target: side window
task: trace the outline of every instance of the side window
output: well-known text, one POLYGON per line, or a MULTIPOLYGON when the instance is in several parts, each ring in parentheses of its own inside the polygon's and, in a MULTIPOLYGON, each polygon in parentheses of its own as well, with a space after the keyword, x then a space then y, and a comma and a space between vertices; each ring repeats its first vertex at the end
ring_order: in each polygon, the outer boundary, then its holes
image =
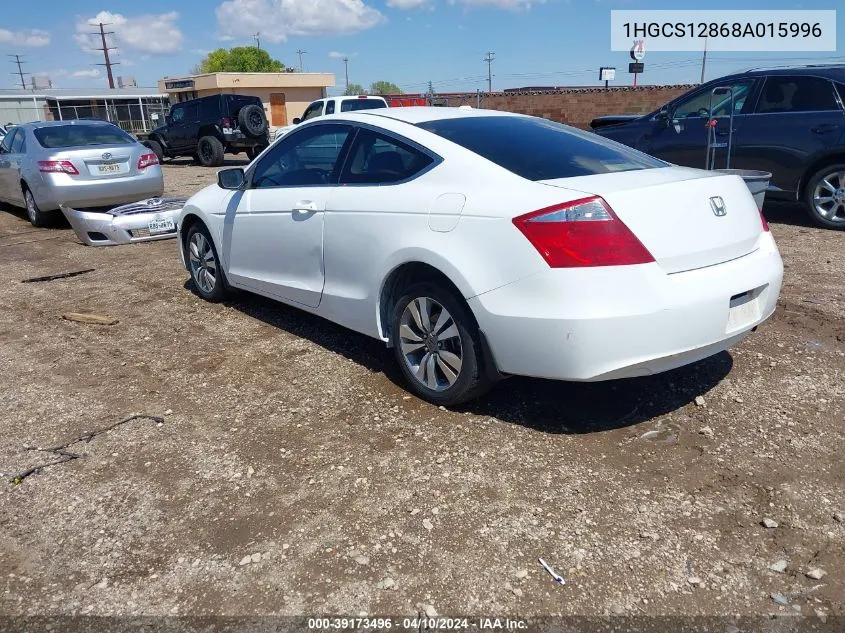
POLYGON ((325 113, 326 115, 333 114, 335 111, 335 104, 334 100, 329 100, 331 101, 326 102, 325 113))
POLYGON ((199 112, 201 121, 214 121, 222 117, 221 108, 221 101, 219 96, 204 99, 199 102, 200 106, 199 112))
POLYGON ((184 118, 185 122, 189 123, 193 123, 199 121, 199 106, 196 102, 185 106, 184 110, 185 110, 184 118))
POLYGON ((18 130, 16 135, 12 142, 11 151, 14 153, 25 153, 26 149, 26 136, 24 130, 18 130))
POLYGON ((323 102, 319 101, 311 104, 307 108, 303 114, 301 121, 305 121, 322 115, 323 102))
POLYGON ((766 80, 757 108, 757 113, 805 112, 835 110, 839 109, 831 82, 822 78, 806 76, 770 76, 766 80))
POLYGON ((15 139, 20 131, 21 130, 16 129, 12 129, 3 139, 2 143, 0 143, 0 147, 3 153, 11 153, 13 144, 15 139))
POLYGON ((350 125, 311 125, 301 131, 291 133, 278 143, 263 157, 254 170, 251 178, 252 188, 282 187, 337 184, 338 179, 339 161, 352 129, 350 125))
MULTIPOLYGON (((711 89, 709 88, 676 102, 672 118, 679 119, 694 117, 725 116, 730 115, 731 105, 731 94, 727 93, 712 95, 712 116, 710 112, 711 102, 711 89)), ((746 101, 754 84, 754 79, 747 79, 724 85, 733 91, 734 113, 739 114, 743 111, 746 101)))
POLYGON ((185 112, 184 107, 173 107, 171 110, 170 115, 173 123, 179 123, 184 120, 185 112))
POLYGON ((356 137, 340 181, 343 184, 387 184, 406 180, 429 166, 434 161, 431 157, 402 142, 366 129, 361 129, 356 137))

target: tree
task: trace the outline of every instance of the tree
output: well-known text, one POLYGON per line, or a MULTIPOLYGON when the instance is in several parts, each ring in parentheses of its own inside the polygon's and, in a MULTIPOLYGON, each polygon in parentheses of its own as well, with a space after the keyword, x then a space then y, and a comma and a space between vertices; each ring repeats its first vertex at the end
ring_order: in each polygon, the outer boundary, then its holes
POLYGON ((394 83, 387 81, 376 81, 371 84, 370 89, 370 94, 385 95, 389 95, 402 94, 402 90, 394 83))
POLYGON ((280 61, 272 58, 266 51, 253 46, 246 46, 242 47, 235 47, 229 50, 221 48, 210 52, 197 67, 200 73, 227 72, 282 72, 285 67, 280 61))
POLYGON ((354 83, 350 83, 346 89, 343 95, 355 95, 364 94, 364 88, 359 84, 354 83))

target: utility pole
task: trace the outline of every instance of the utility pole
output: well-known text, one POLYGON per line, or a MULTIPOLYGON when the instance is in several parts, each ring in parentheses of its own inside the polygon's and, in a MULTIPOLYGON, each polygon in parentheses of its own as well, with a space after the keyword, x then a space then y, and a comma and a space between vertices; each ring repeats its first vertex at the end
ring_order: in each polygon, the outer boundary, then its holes
POLYGON ((431 80, 429 80, 428 85, 427 99, 427 103, 429 106, 433 105, 433 97, 434 95, 433 84, 431 80))
POLYGON ((705 36, 704 48, 702 60, 701 71, 700 83, 704 84, 705 74, 706 63, 707 51, 707 39, 705 36))
POLYGON ((492 93, 492 63, 494 59, 494 52, 488 52, 486 57, 482 60, 488 63, 488 93, 492 93))
POLYGON ((260 50, 260 41, 259 37, 260 33, 258 32, 257 32, 252 36, 254 40, 255 38, 256 43, 256 47, 260 50))
POLYGON ((302 55, 307 53, 308 52, 300 49, 296 51, 299 57, 299 66, 300 72, 303 72, 303 62, 302 55))
POLYGON ((345 77, 346 91, 348 92, 349 87, 348 66, 348 57, 343 57, 343 61, 345 65, 345 77))
POLYGON ((22 64, 28 63, 21 60, 21 56, 16 54, 11 56, 11 54, 7 56, 14 58, 11 62, 16 64, 18 69, 17 73, 10 73, 20 77, 21 86, 23 90, 27 90, 24 75, 29 74, 22 71, 22 64))
POLYGON ((99 34, 101 38, 102 48, 93 49, 104 52, 105 63, 96 65, 106 66, 107 75, 110 89, 115 89, 112 66, 120 64, 118 62, 111 62, 109 55, 109 50, 116 50, 118 47, 109 47, 105 36, 114 34, 114 32, 108 32, 104 31, 105 23, 99 23, 99 34))

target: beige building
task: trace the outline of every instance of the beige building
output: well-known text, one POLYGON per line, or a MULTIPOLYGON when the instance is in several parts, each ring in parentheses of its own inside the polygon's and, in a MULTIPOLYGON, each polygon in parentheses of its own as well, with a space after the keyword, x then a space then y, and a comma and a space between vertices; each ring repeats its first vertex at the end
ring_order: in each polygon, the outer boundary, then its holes
POLYGON ((335 76, 331 73, 303 73, 293 72, 271 73, 246 73, 223 72, 177 77, 166 77, 158 81, 159 91, 169 95, 171 103, 217 94, 239 94, 259 97, 262 101, 271 127, 278 127, 286 125, 295 117, 300 117, 308 104, 315 100, 326 96, 326 89, 335 85, 335 76))

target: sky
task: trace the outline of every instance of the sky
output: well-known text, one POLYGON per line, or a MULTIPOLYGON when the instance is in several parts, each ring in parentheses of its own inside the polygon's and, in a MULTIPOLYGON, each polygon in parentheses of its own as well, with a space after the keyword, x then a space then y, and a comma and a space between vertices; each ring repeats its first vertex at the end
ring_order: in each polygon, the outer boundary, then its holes
MULTIPOLYGON (((299 66, 298 50, 307 51, 302 55, 304 71, 335 73, 338 93, 344 89, 344 57, 348 58, 349 81, 366 86, 377 80, 391 81, 407 92, 424 92, 431 80, 435 92, 487 90, 487 52, 493 52, 493 90, 530 86, 597 85, 599 66, 615 66, 618 70, 614 85, 628 85, 632 78, 627 73, 628 53, 610 51, 610 9, 685 9, 681 2, 626 0, 178 0, 81 0, 69 1, 16 2, 14 11, 5 11, 0 25, 0 60, 6 60, 8 73, 0 74, 0 88, 20 86, 10 55, 22 55, 24 72, 48 76, 58 88, 107 87, 101 52, 91 50, 101 44, 90 36, 99 21, 110 23, 109 45, 119 47, 112 53, 116 75, 134 76, 139 86, 155 86, 158 78, 187 74, 211 49, 255 44, 256 32, 261 47, 288 66, 299 66)), ((753 53, 710 53, 707 60, 707 80, 752 66, 845 61, 845 6, 836 1, 754 0, 745 2, 715 0, 688 8, 731 9, 836 9, 838 4, 836 52, 791 54, 753 53)), ((701 54, 694 52, 647 52, 640 84, 694 83, 700 79, 701 54)))

